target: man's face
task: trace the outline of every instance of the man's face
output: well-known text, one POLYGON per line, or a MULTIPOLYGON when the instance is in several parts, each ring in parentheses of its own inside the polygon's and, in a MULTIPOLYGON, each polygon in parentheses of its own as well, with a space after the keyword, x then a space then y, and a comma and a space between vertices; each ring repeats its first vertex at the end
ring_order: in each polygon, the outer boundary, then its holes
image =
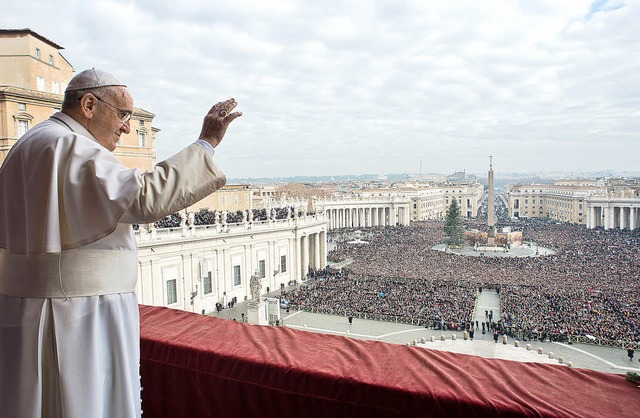
POLYGON ((130 125, 128 120, 125 124, 122 121, 123 111, 133 113, 133 98, 126 87, 113 87, 108 89, 106 93, 102 93, 97 95, 94 101, 94 117, 90 119, 88 129, 98 142, 110 151, 114 151, 121 135, 126 134, 130 132, 130 125))

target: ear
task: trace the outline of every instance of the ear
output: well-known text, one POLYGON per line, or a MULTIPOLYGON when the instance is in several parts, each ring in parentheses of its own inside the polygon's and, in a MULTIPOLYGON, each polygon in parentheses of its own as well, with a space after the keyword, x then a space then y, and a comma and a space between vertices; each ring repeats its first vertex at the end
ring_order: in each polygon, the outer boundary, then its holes
POLYGON ((94 115, 95 98, 92 94, 88 93, 81 97, 80 102, 80 111, 87 119, 91 119, 94 115))

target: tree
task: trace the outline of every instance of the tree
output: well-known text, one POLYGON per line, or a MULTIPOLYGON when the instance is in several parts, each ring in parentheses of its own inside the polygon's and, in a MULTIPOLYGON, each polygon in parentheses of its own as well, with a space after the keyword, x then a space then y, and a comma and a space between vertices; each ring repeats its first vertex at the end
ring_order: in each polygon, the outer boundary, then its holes
POLYGON ((460 247, 464 244, 465 240, 463 220, 461 214, 461 212, 456 199, 454 198, 447 211, 444 230, 446 237, 446 244, 451 247, 460 247))

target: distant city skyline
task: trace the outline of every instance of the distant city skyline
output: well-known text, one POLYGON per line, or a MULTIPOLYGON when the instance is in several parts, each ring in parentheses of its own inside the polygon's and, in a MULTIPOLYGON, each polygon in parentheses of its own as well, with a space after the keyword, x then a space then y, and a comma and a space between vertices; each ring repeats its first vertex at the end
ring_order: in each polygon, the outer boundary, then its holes
POLYGON ((293 0, 231 2, 191 1, 177 7, 174 3, 150 1, 10 0, 4 3, 0 23, 2 29, 28 28, 66 48, 61 52, 77 71, 93 67, 109 70, 129 86, 137 106, 156 114, 158 160, 163 160, 197 138, 203 116, 216 101, 235 96, 244 115, 233 124, 216 154, 216 162, 230 178, 438 172, 486 173, 489 155, 494 155, 496 179, 503 173, 638 171, 640 150, 640 55, 636 49, 640 38, 640 2, 636 0, 485 2, 348 1, 311 3, 293 0))
MULTIPOLYGON (((390 182, 406 180, 417 180, 421 178, 417 173, 348 173, 337 175, 307 175, 272 176, 260 177, 228 177, 228 183, 245 183, 252 182, 261 183, 294 182, 298 181, 323 182, 368 181, 374 181, 382 174, 390 182)), ((555 180, 587 179, 624 177, 633 178, 640 178, 640 171, 627 172, 617 171, 569 172, 536 172, 524 173, 498 172, 494 171, 496 178, 496 182, 500 184, 515 181, 528 182, 532 179, 548 182, 555 180)), ((434 177, 446 177, 454 172, 446 173, 424 173, 422 179, 428 181, 434 177)), ((475 176, 479 183, 487 184, 487 173, 470 173, 465 174, 475 176)))

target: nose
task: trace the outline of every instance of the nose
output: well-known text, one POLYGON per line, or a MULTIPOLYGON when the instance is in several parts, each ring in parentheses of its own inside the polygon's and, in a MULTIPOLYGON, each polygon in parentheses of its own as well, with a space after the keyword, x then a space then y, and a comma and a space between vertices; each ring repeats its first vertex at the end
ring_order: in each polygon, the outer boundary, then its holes
POLYGON ((121 129, 125 134, 129 134, 131 129, 130 126, 130 121, 128 121, 123 124, 121 129))

